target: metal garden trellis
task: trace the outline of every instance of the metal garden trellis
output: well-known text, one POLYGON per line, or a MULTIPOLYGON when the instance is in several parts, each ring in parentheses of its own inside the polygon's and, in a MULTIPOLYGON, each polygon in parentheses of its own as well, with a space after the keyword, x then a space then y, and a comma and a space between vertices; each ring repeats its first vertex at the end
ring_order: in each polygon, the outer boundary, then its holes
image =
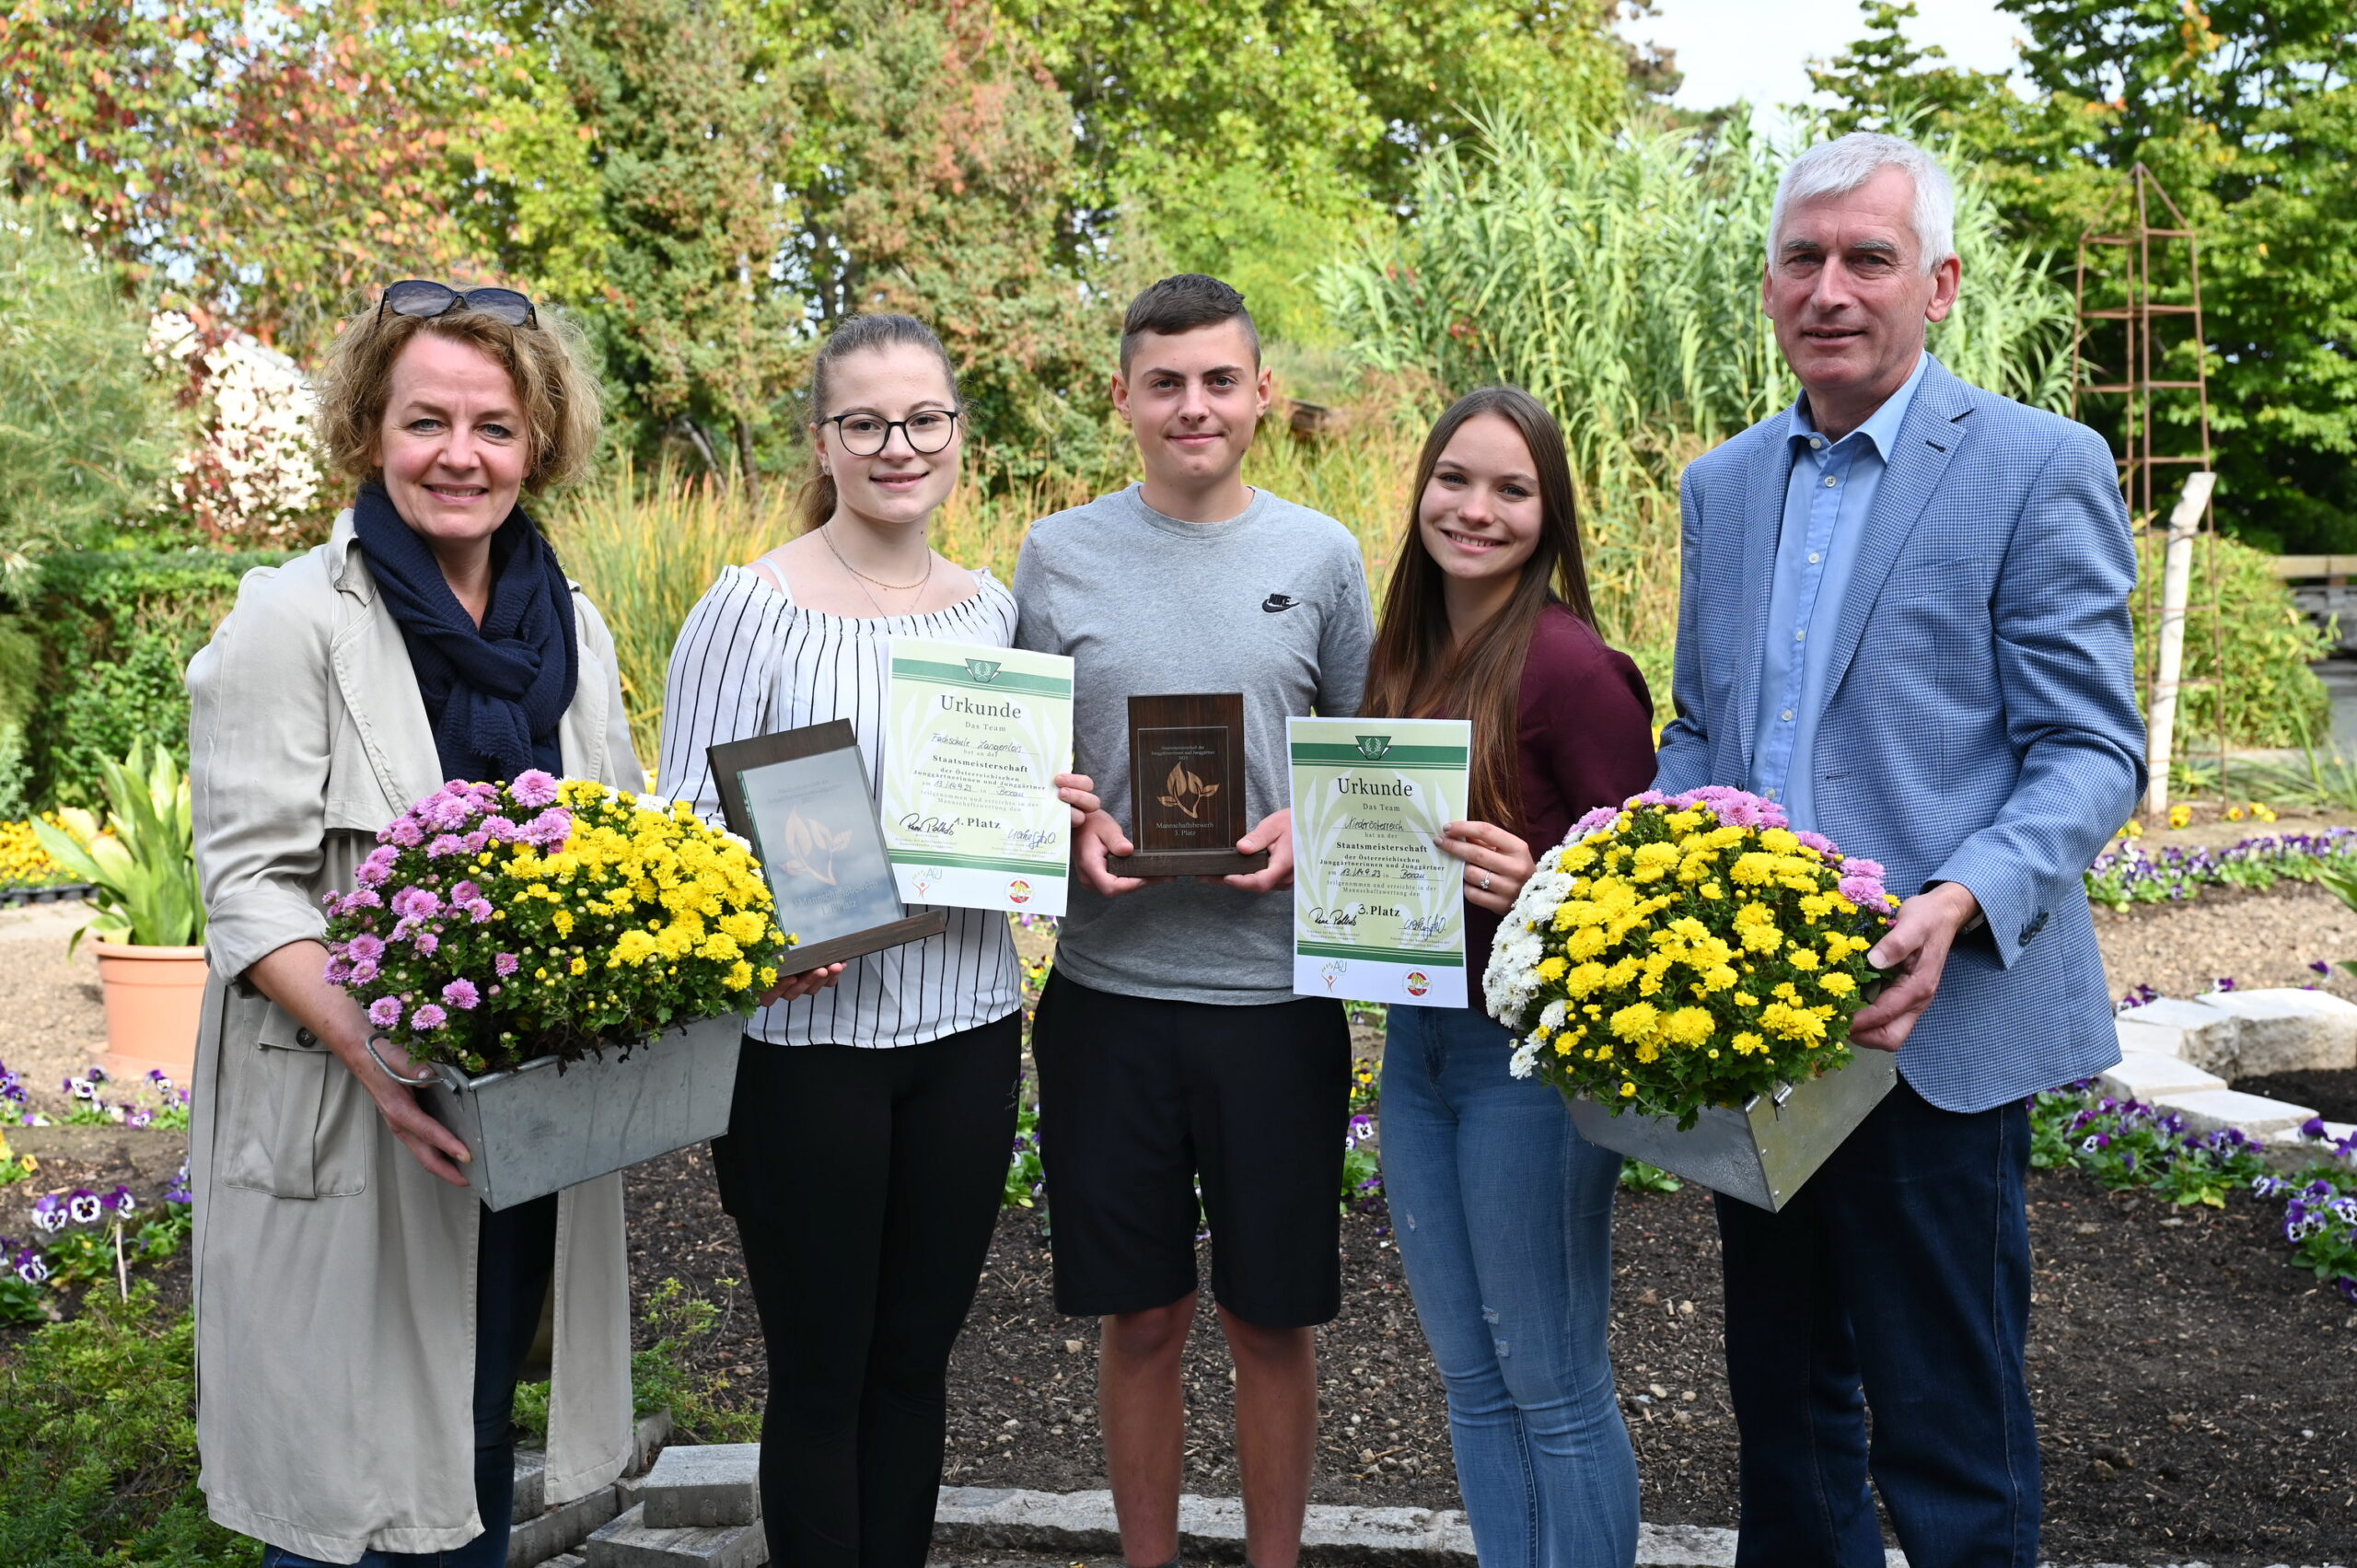
POLYGON ((2178 698, 2186 687, 2212 687, 2219 791, 2226 790, 2223 640, 2214 515, 2209 501, 2214 481, 2197 235, 2151 169, 2140 161, 2079 244, 2074 293, 2077 319, 2073 352, 2073 417, 2080 416, 2082 398, 2117 399, 2119 414, 2118 466, 2133 532, 2158 531, 2165 540, 2157 618, 2154 573, 2141 571, 2143 619, 2152 631, 2150 658, 2140 657, 2139 679, 2147 692, 2150 783, 2145 806, 2148 816, 2165 822, 2169 807, 2169 769, 2178 698), (2186 679, 2180 663, 2193 545, 2200 541, 2211 587, 2206 610, 2212 651, 2210 675, 2186 679), (2166 475, 2186 470, 2185 484, 2172 505, 2166 475), (2191 376, 2169 373, 2189 356, 2191 376), (2167 323, 2184 327, 2175 342, 2167 341, 2167 323), (2124 199, 2128 222, 2113 232, 2124 199))

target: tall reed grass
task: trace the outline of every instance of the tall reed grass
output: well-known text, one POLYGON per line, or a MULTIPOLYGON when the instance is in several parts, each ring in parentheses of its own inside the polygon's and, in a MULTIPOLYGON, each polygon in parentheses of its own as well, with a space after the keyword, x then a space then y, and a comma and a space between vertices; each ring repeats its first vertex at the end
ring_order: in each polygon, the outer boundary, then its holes
MULTIPOLYGON (((658 751, 665 680, 671 646, 688 613, 725 564, 747 563, 794 536, 796 493, 790 485, 767 486, 759 513, 749 511, 740 493, 668 469, 646 473, 625 461, 561 500, 551 513, 548 530, 566 568, 585 587, 612 630, 639 759, 651 766, 658 751)), ((1340 435, 1303 441, 1290 436, 1280 413, 1266 424, 1246 463, 1247 482, 1338 517, 1359 540, 1378 600, 1396 550, 1422 426, 1398 415, 1393 401, 1350 408, 1348 427, 1340 435)), ((1024 538, 1034 521, 1128 482, 1125 475, 1064 475, 995 485, 969 470, 935 517, 931 541, 945 557, 963 566, 986 569, 1011 586, 1024 538)))
POLYGON ((691 610, 726 563, 749 562, 790 536, 792 495, 780 486, 765 487, 761 509, 749 511, 740 493, 667 469, 642 475, 626 458, 612 470, 560 500, 548 520, 548 531, 566 569, 586 590, 612 632, 640 763, 651 768, 658 755, 666 674, 674 639, 691 610))
MULTIPOLYGON (((1708 145, 1681 129, 1598 131, 1570 122, 1539 128, 1500 115, 1483 121, 1475 138, 1430 153, 1419 167, 1404 222, 1319 272, 1316 288, 1341 342, 1364 363, 1387 373, 1419 372, 1452 393, 1498 382, 1524 386, 1556 412, 1571 451, 1600 621, 1608 636, 1648 648, 1674 639, 1680 469, 1694 457, 1788 403, 1796 391, 1757 301, 1767 221, 1786 157, 1736 121, 1708 145)), ((2036 258, 2003 238, 1988 195, 1966 180, 1956 232, 1965 274, 1965 304, 1933 333, 1933 348, 1965 378, 2051 408, 2067 400, 2070 303, 2036 258)))

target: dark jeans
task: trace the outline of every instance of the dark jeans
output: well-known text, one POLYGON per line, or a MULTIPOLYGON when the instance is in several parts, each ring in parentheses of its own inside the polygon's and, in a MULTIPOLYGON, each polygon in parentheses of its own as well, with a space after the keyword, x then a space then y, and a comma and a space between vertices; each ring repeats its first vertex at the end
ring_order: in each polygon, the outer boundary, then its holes
POLYGON ((988 1252, 1013 1147, 1020 1061, 1020 1015, 918 1046, 877 1049, 744 1043, 728 1134, 713 1144, 723 1202, 737 1221, 765 1340, 770 1382, 762 1434, 761 1489, 773 1568, 921 1568, 927 1556, 943 1465, 946 1365, 988 1252))
MULTIPOLYGON (((462 1548, 434 1553, 365 1552, 355 1568, 505 1568, 513 1508, 515 1437, 513 1402, 517 1374, 533 1344, 552 1270, 558 1197, 552 1194, 501 1212, 482 1211, 479 1232, 477 1350, 472 1397, 476 1503, 484 1531, 462 1548)), ((329 1568, 315 1560, 267 1544, 262 1551, 262 1568, 329 1568)))
POLYGON ((2024 1363, 2030 1287, 2030 1260, 2025 1207, 2029 1121, 2020 1103, 1965 1115, 1933 1108, 1902 1080, 1780 1214, 1720 1197, 1730 1381, 1741 1436, 1739 1568, 1882 1568, 1885 1551, 1869 1483, 1870 1475, 1913 1568, 2027 1568, 2036 1563, 2041 1497, 2039 1464, 2024 1363))

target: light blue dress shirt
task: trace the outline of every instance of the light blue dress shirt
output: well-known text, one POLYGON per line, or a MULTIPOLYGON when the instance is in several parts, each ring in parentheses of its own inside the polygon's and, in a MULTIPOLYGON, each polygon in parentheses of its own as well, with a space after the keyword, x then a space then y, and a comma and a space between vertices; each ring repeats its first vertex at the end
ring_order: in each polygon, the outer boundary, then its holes
POLYGON ((1906 382, 1861 425, 1836 442, 1817 432, 1804 395, 1788 412, 1788 440, 1795 447, 1774 568, 1753 750, 1753 791, 1782 805, 1795 829, 1815 828, 1812 763, 1817 727, 1827 694, 1825 684, 1844 598, 1880 480, 1930 356, 1923 355, 1906 382))

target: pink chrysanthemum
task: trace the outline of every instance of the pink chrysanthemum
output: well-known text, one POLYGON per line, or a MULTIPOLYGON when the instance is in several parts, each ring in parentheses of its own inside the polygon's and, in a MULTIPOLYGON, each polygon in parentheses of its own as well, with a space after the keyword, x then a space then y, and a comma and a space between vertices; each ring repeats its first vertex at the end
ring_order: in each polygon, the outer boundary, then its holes
POLYGON ((557 780, 546 772, 536 769, 528 769, 517 774, 510 784, 510 793, 519 804, 536 809, 551 805, 558 798, 559 787, 557 780))
POLYGON ((391 1028, 400 1023, 401 1010, 398 998, 387 996, 378 998, 369 1005, 367 1016, 371 1024, 379 1028, 391 1028))

